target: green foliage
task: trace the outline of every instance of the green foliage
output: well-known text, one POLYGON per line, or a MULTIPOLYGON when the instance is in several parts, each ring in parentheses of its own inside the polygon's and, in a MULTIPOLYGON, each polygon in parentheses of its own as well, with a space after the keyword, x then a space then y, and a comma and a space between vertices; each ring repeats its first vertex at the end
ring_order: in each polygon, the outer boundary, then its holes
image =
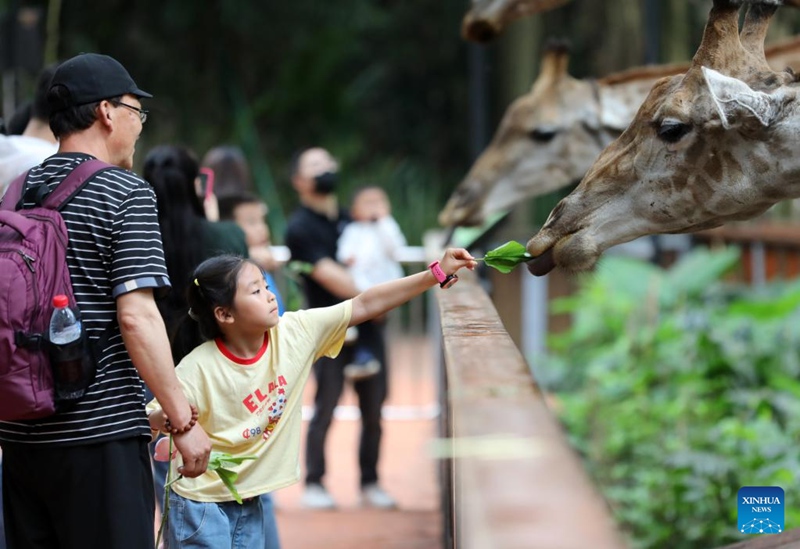
POLYGON ((74 0, 63 7, 59 55, 63 59, 85 50, 107 53, 121 60, 142 87, 156 96, 145 103, 152 114, 137 146, 137 163, 153 146, 166 142, 184 142, 202 156, 211 146, 229 142, 243 147, 253 168, 257 188, 270 207, 275 243, 283 242, 283 220, 297 203, 288 175, 288 163, 297 149, 318 144, 327 147, 342 161, 343 204, 358 181, 384 186, 390 194, 398 221, 412 244, 420 243, 422 231, 436 225, 436 215, 469 164, 467 145, 466 45, 459 35, 461 18, 466 6, 463 0, 382 2, 295 0, 291 2, 251 2, 175 0, 167 3, 147 0, 136 2, 74 0))
POLYGON ((532 258, 527 252, 525 246, 515 241, 510 241, 486 253, 484 258, 475 258, 483 261, 488 266, 494 268, 504 274, 510 273, 518 264, 528 261, 532 258))
MULTIPOLYGON (((551 339, 552 355, 541 370, 540 381, 557 395, 558 409, 572 441, 634 547, 684 549, 716 547, 741 539, 736 529, 736 493, 742 485, 777 485, 786 489, 786 502, 796 501, 800 471, 800 385, 800 282, 775 284, 759 290, 725 284, 720 280, 738 261, 737 251, 710 252, 698 249, 667 271, 629 259, 605 257, 594 275, 583 278, 579 292, 557 303, 555 309, 573 314, 572 329, 551 339)), ((787 506, 786 522, 789 528, 800 525, 800 508, 787 506)))
POLYGON ((238 503, 242 505, 242 500, 234 484, 239 474, 229 468, 240 464, 246 460, 256 460, 256 456, 250 455, 235 457, 227 453, 212 451, 209 457, 208 470, 216 471, 223 483, 229 490, 238 503))

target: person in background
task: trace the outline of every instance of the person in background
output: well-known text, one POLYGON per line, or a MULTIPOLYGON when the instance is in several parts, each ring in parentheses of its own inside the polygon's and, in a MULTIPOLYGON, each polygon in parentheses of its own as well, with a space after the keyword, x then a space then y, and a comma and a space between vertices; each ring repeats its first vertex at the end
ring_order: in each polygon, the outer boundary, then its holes
MULTIPOLYGON (((232 145, 222 145, 209 149, 201 161, 202 167, 210 169, 214 175, 213 193, 217 201, 217 218, 236 221, 247 235, 250 257, 258 263, 270 278, 271 288, 277 291, 272 274, 279 266, 270 249, 270 231, 265 219, 268 212, 267 205, 257 196, 249 162, 240 147, 232 145), (234 207, 238 213, 234 216, 234 207)), ((279 294, 278 298, 281 311, 283 311, 283 301, 279 294)))
POLYGON ((139 88, 121 63, 106 55, 85 53, 65 61, 55 70, 47 96, 50 113, 50 128, 59 141, 59 150, 27 174, 28 185, 45 185, 52 190, 82 163, 95 158, 114 166, 94 174, 60 212, 68 233, 67 265, 83 327, 98 356, 97 375, 84 396, 68 409, 34 421, 0 422, 0 443, 3 453, 3 494, 7 544, 13 548, 153 549, 155 505, 148 447, 151 435, 144 407, 144 382, 150 387, 172 421, 174 442, 184 461, 180 471, 186 477, 196 477, 206 470, 211 449, 210 440, 199 424, 176 376, 165 327, 154 298, 170 287, 163 252, 154 192, 132 169, 135 146, 148 116, 140 101, 152 96, 139 88))
POLYGON ((234 222, 245 232, 249 255, 264 271, 271 289, 278 299, 280 313, 282 314, 284 310, 283 300, 277 292, 277 287, 272 274, 279 266, 271 251, 271 235, 269 227, 266 222, 268 208, 264 201, 252 193, 243 191, 235 194, 228 194, 219 198, 218 202, 220 219, 234 222))
MULTIPOLYGON (((30 105, 30 116, 25 120, 24 129, 20 134, 0 135, 0 197, 4 194, 6 188, 11 181, 22 172, 40 163, 46 158, 54 154, 58 148, 58 143, 49 125, 50 108, 47 101, 47 95, 52 77, 58 65, 51 65, 42 70, 37 81, 34 99, 30 105)), ((8 130, 12 132, 12 122, 15 123, 16 113, 8 122, 8 130)), ((20 107, 20 114, 24 107, 20 107)))
MULTIPOLYGON (((382 188, 375 186, 365 186, 356 190, 351 201, 350 212, 352 220, 344 229, 337 243, 337 260, 347 266, 357 288, 362 292, 375 285, 402 277, 404 273, 402 267, 397 259, 397 251, 406 245, 406 240, 399 226, 391 214, 391 207, 387 194, 382 188)), ((356 335, 355 349, 352 362, 344 367, 344 374, 346 378, 353 380, 363 379, 377 374, 382 366, 379 360, 373 355, 368 346, 360 344, 356 335)), ((376 319, 368 328, 377 331, 372 337, 385 338, 383 319, 376 319)))
POLYGON ((4 133, 7 135, 22 135, 32 117, 33 104, 33 100, 27 99, 16 108, 9 119, 8 119, 4 133))
MULTIPOLYGON (((178 329, 189 308, 187 294, 192 281, 194 269, 204 260, 222 254, 233 254, 248 258, 247 234, 233 221, 210 222, 205 217, 202 203, 196 192, 196 179, 199 173, 199 163, 194 153, 186 147, 177 145, 161 145, 150 150, 144 159, 143 176, 152 186, 157 198, 159 225, 161 230, 167 267, 173 290, 157 303, 170 336, 172 354, 175 365, 182 360, 187 348, 191 349, 203 340, 198 325, 192 321, 184 331, 178 329)), ((268 493, 262 496, 269 543, 266 547, 273 549, 279 548, 272 496, 268 493)), ((163 502, 167 463, 154 461, 156 499, 163 502)))
MULTIPOLYGON (((346 267, 336 261, 338 239, 350 219, 347 211, 340 207, 335 193, 338 173, 338 164, 328 151, 318 146, 300 152, 293 158, 291 170, 293 186, 298 195, 300 206, 292 213, 287 224, 286 243, 290 250, 292 260, 310 264, 310 272, 302 273, 303 287, 307 307, 328 307, 358 295, 358 289, 346 267)), ((306 472, 305 487, 301 501, 305 507, 320 509, 335 508, 335 501, 322 483, 325 471, 325 442, 335 409, 344 387, 344 367, 352 362, 353 348, 347 347, 335 357, 320 357, 314 365, 316 388, 314 414, 308 428, 306 448, 306 472)), ((387 368, 381 368, 377 375, 353 382, 353 387, 358 397, 362 426, 359 448, 360 484, 362 504, 382 508, 393 508, 397 503, 379 484, 377 467, 381 440, 381 409, 387 393, 387 368)), ((363 337, 376 331, 368 328, 371 320, 359 325, 360 343, 369 347, 372 353, 381 363, 385 364, 385 350, 381 337, 363 337)))
MULTIPOLYGON (((247 549, 264 547, 265 528, 259 495, 296 483, 300 477, 299 459, 303 388, 316 358, 337 355, 342 347, 346 329, 397 307, 436 285, 444 274, 452 275, 461 268, 474 269, 477 263, 465 249, 447 249, 435 268, 380 285, 334 306, 291 312, 279 317, 274 294, 269 290, 257 263, 234 256, 219 256, 203 262, 195 271, 188 296, 191 320, 198 323, 207 341, 187 354, 177 367, 177 373, 193 405, 199 410, 198 421, 212 435, 215 450, 246 459, 236 467, 236 489, 243 501, 239 504, 217 474, 210 471, 197 479, 181 479, 171 485, 168 548, 218 548, 247 549)), ((160 405, 155 401, 148 404, 148 418, 153 431, 168 430, 160 405)))
POLYGON ((218 198, 233 194, 238 194, 243 192, 256 193, 249 164, 243 152, 239 147, 231 145, 221 145, 211 149, 202 157, 201 166, 211 168, 215 175, 214 192, 218 198))

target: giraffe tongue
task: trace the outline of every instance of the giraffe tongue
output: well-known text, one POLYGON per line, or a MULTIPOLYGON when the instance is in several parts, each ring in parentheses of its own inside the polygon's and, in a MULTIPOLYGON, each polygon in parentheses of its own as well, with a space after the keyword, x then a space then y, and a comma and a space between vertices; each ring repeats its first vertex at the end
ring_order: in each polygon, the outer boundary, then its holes
POLYGON ((527 262, 527 267, 530 273, 536 276, 544 276, 554 269, 556 265, 553 256, 553 249, 552 247, 548 249, 541 255, 527 262))

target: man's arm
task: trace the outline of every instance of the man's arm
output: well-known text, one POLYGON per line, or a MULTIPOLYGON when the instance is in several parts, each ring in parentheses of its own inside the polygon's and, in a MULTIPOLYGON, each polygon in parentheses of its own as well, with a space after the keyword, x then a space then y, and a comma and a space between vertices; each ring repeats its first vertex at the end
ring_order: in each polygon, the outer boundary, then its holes
MULTIPOLYGON (((146 288, 122 294, 117 299, 117 316, 124 343, 135 367, 162 407, 172 425, 180 427, 188 424, 191 419, 191 410, 175 372, 174 365, 165 326, 154 299, 152 289, 146 288)), ((210 441, 200 425, 196 425, 186 433, 174 436, 175 443, 183 458, 184 464, 181 473, 188 477, 197 477, 205 471, 211 449, 210 441)))
POLYGON ((352 277, 348 270, 343 266, 335 261, 331 258, 323 258, 316 262, 310 275, 312 279, 329 292, 340 299, 348 299, 354 297, 359 294, 352 277))

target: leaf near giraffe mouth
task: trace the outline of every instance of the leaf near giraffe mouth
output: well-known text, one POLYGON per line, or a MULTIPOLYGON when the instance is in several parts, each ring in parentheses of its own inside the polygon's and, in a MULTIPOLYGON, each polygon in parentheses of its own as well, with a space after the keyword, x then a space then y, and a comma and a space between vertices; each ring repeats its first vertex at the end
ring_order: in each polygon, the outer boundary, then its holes
POLYGON ((534 259, 527 251, 525 246, 515 241, 510 241, 486 253, 484 258, 476 258, 476 260, 482 260, 487 265, 505 274, 511 272, 517 265, 534 259))

